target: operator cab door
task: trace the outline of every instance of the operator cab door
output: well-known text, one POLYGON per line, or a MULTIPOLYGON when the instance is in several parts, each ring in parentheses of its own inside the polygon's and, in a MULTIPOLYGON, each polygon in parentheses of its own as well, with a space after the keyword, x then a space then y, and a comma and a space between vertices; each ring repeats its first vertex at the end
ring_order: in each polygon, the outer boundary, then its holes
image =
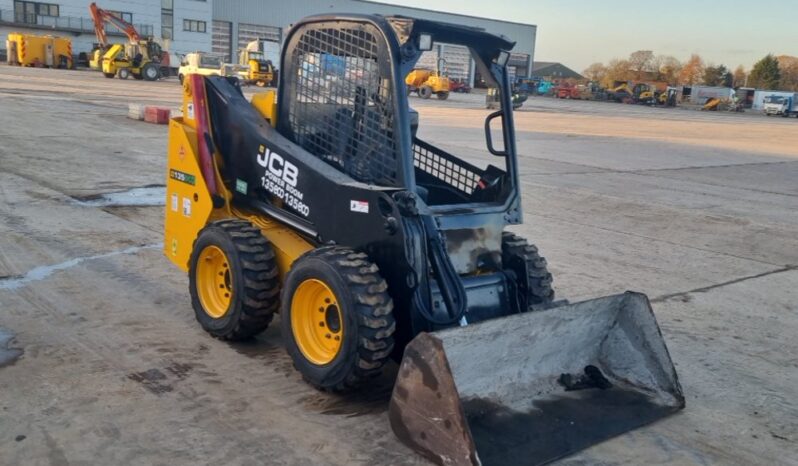
POLYGON ((312 22, 301 25, 289 35, 284 51, 279 106, 278 129, 282 134, 325 162, 358 181, 385 187, 402 187, 412 183, 402 162, 409 163, 409 154, 403 157, 400 149, 403 135, 410 138, 397 122, 398 109, 392 54, 382 30, 375 23, 340 20, 312 22))

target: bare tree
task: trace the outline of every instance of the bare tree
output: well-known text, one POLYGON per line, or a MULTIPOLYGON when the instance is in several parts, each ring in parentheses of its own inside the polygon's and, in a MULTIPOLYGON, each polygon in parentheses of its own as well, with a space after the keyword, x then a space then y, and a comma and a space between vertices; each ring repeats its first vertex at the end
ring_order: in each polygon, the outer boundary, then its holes
POLYGON ((677 58, 670 56, 657 55, 654 60, 653 64, 655 68, 659 73, 659 80, 666 82, 671 85, 677 84, 679 74, 682 68, 682 63, 677 58))
POLYGON ((633 52, 630 56, 628 60, 633 71, 642 72, 649 72, 654 71, 652 66, 654 61, 654 55, 653 51, 647 50, 641 50, 633 52))
POLYGON ((608 70, 606 66, 602 63, 597 63, 592 64, 584 70, 582 74, 588 79, 592 81, 598 82, 603 80, 606 75, 608 70))
POLYGON ((745 86, 747 78, 747 73, 743 65, 738 65, 738 67, 734 70, 733 75, 733 87, 737 88, 745 86))
POLYGON ((678 80, 681 85, 690 85, 699 83, 702 81, 705 67, 703 59, 698 54, 693 54, 687 62, 683 66, 679 74, 678 80))
POLYGON ((798 57, 782 55, 777 57, 779 64, 781 78, 780 87, 782 90, 791 91, 798 91, 798 57))

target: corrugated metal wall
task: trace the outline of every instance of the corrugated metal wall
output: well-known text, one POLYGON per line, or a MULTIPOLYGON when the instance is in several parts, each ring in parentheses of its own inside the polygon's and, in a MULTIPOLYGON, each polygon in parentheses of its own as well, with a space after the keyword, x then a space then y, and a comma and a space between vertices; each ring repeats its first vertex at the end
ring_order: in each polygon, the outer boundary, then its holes
MULTIPOLYGON (((318 0, 292 0, 288 2, 273 0, 213 0, 213 20, 233 22, 233 43, 237 43, 238 23, 253 24, 281 28, 285 31, 295 22, 306 16, 317 14, 363 13, 390 14, 398 14, 483 28, 488 32, 504 35, 517 42, 513 53, 529 55, 529 64, 534 60, 534 53, 536 38, 536 26, 518 23, 481 18, 371 2, 362 0, 329 0, 322 2, 318 0)), ((444 47, 444 52, 450 72, 460 73, 469 66, 458 57, 458 51, 452 49, 451 54, 444 47)))

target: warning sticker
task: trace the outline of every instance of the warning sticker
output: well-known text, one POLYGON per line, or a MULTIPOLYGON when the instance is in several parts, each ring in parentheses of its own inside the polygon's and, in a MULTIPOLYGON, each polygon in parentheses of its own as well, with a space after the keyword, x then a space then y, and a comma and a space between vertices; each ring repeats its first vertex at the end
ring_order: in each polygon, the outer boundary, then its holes
POLYGON ((369 213, 369 205, 367 201, 350 200, 350 210, 353 212, 365 213, 369 213))
POLYGON ((178 206, 179 202, 178 201, 178 197, 177 193, 173 193, 171 196, 171 210, 175 212, 179 211, 178 210, 178 206))
POLYGON ((191 199, 184 197, 182 201, 182 203, 183 215, 187 217, 191 217, 191 199))

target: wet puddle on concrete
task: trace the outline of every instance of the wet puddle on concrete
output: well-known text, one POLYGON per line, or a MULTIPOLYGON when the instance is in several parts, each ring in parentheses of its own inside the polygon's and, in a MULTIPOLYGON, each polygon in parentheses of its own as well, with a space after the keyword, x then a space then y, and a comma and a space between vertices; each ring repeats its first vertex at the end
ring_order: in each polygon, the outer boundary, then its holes
POLYGON ((20 276, 7 277, 0 279, 0 290, 16 290, 32 282, 44 280, 56 272, 68 269, 87 261, 108 258, 119 255, 134 254, 147 249, 160 249, 163 245, 159 243, 150 245, 136 246, 106 253, 90 256, 74 258, 61 263, 50 265, 35 267, 25 274, 20 276))
POLYGON ((134 188, 124 191, 101 194, 75 198, 75 203, 82 206, 95 207, 139 206, 161 206, 165 205, 166 188, 161 185, 146 186, 134 188))
POLYGON ((9 330, 0 327, 0 368, 10 365, 13 365, 19 357, 23 354, 23 350, 18 348, 12 348, 11 343, 15 336, 15 334, 9 330))

